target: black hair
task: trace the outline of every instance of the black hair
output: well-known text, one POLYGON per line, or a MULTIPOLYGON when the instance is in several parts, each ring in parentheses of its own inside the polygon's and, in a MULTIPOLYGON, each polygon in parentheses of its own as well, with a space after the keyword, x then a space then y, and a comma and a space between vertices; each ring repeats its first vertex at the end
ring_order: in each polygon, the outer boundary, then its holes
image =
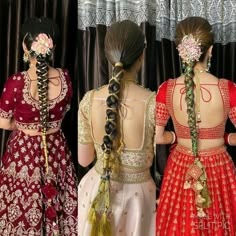
POLYGON ((37 85, 39 100, 40 119, 42 136, 42 140, 44 148, 45 157, 46 166, 47 162, 48 155, 47 151, 46 136, 48 117, 48 69, 49 63, 52 58, 54 49, 54 44, 55 46, 58 36, 59 32, 58 27, 54 21, 48 18, 44 17, 38 18, 34 17, 26 20, 23 25, 21 33, 23 38, 23 42, 25 45, 29 53, 29 57, 35 58, 37 60, 36 67, 37 81, 37 85), (52 38, 53 47, 48 49, 48 54, 39 54, 32 50, 32 43, 37 41, 37 36, 42 33, 46 34, 48 38, 52 38))

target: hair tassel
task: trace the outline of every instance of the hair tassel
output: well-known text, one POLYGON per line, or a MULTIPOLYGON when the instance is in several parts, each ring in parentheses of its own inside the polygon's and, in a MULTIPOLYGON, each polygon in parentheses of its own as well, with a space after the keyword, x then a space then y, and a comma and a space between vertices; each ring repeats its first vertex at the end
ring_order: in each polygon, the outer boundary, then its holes
POLYGON ((112 236, 111 231, 111 224, 109 220, 108 219, 108 210, 110 206, 110 180, 109 175, 106 175, 106 177, 102 177, 99 187, 98 194, 94 200, 91 208, 90 209, 88 217, 89 222, 91 225, 91 231, 90 236, 112 236), (101 213, 99 210, 102 209, 101 213), (104 207, 100 206, 104 205, 104 207))
POLYGON ((94 207, 91 207, 89 212, 88 219, 91 224, 91 231, 90 236, 96 236, 97 232, 98 218, 96 211, 94 207))
POLYGON ((97 236, 112 236, 111 223, 109 220, 106 212, 103 212, 102 216, 98 225, 98 232, 97 236))

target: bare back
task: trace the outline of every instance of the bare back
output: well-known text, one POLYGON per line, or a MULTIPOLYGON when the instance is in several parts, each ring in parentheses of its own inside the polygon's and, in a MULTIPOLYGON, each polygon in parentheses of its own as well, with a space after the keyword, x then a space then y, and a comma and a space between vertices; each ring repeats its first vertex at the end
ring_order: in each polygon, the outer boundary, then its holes
MULTIPOLYGON (((60 95, 62 87, 62 81, 61 83, 60 73, 57 69, 50 67, 48 73, 48 77, 49 81, 48 86, 48 99, 51 100, 55 99, 56 98, 60 95)), ((27 74, 29 76, 30 80, 30 88, 29 86, 30 93, 33 99, 38 100, 38 95, 37 82, 37 78, 35 72, 32 72, 28 71, 27 74)))
MULTIPOLYGON (((219 79, 210 74, 206 73, 199 73, 198 76, 200 83, 200 114, 201 122, 197 123, 199 130, 204 130, 213 129, 220 126, 224 125, 226 121, 225 114, 225 110, 224 101, 222 97, 222 92, 219 87, 219 79)), ((184 76, 181 76, 176 80, 175 87, 173 91, 173 118, 176 122, 184 127, 188 127, 188 120, 187 107, 185 99, 186 92, 184 82, 184 76)), ((209 133, 209 137, 203 137, 199 139, 199 148, 200 150, 222 145, 224 141, 222 137, 214 137, 214 134, 211 138, 209 133)), ((184 146, 191 147, 191 140, 189 139, 178 138, 179 143, 184 146)), ((196 106, 196 88, 194 92, 195 102, 195 108, 196 106)), ((196 75, 193 79, 196 85, 196 75)))
MULTIPOLYGON (((153 93, 131 82, 127 82, 123 94, 123 98, 120 102, 121 105, 120 112, 123 136, 123 140, 125 144, 125 149, 139 150, 143 148, 145 137, 145 123, 146 117, 147 104, 150 97, 153 93)), ((91 107, 91 131, 95 142, 101 145, 105 132, 104 130, 106 118, 106 99, 108 95, 108 90, 106 85, 99 90, 94 92, 93 100, 91 107)))

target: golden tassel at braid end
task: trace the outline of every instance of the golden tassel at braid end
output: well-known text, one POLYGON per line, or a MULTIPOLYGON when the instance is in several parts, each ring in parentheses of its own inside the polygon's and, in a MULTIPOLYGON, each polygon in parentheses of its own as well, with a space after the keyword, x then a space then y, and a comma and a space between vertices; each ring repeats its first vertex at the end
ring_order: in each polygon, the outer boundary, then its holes
POLYGON ((99 186, 98 192, 95 198, 92 203, 88 216, 88 220, 91 225, 91 231, 90 236, 112 236, 111 223, 109 219, 111 217, 110 200, 110 173, 109 169, 104 169, 105 173, 105 175, 101 176, 101 180, 99 186))
POLYGON ((101 218, 98 216, 94 208, 91 208, 89 214, 89 221, 91 224, 91 229, 90 236, 112 236, 112 230, 111 223, 106 212, 103 212, 101 218))
POLYGON ((97 214, 94 208, 91 207, 89 212, 88 219, 91 224, 92 224, 96 223, 97 219, 97 214))
POLYGON ((97 232, 97 227, 98 221, 97 214, 95 208, 91 207, 90 211, 89 212, 88 219, 92 227, 91 226, 91 231, 90 236, 96 236, 97 232))
POLYGON ((109 220, 106 212, 105 211, 102 215, 102 216, 98 225, 98 231, 97 236, 112 236, 111 223, 109 220))

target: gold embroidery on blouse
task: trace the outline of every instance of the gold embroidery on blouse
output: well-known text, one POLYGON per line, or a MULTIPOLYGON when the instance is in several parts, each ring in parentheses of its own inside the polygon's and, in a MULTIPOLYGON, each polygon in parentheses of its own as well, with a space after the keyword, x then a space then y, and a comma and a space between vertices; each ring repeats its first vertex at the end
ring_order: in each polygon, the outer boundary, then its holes
POLYGON ((7 119, 11 119, 13 115, 13 114, 12 110, 11 110, 7 112, 3 110, 0 108, 0 117, 7 119))
POLYGON ((94 91, 92 90, 90 91, 88 91, 84 96, 79 105, 78 120, 78 143, 85 144, 91 143, 93 142, 91 134, 90 121, 91 117, 90 116, 90 108, 91 98, 93 94, 94 91))

